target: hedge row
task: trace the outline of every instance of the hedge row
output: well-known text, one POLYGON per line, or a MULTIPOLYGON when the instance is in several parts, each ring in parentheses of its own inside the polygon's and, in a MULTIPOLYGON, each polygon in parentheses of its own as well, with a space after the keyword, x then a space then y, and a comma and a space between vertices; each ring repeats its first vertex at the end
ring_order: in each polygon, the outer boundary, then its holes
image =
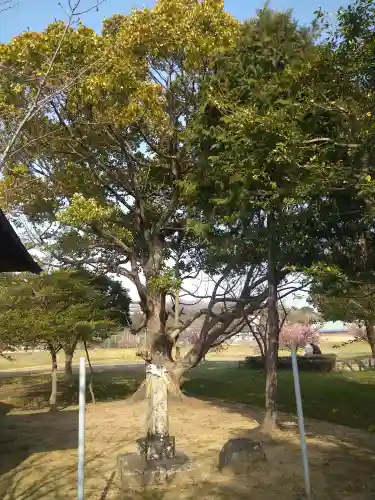
MULTIPOLYGON (((337 356, 333 354, 327 355, 296 356, 299 369, 303 371, 312 371, 329 372, 334 370, 335 368, 337 356)), ((260 356, 250 356, 245 359, 245 361, 240 363, 240 366, 258 370, 264 368, 264 359, 260 356)), ((277 363, 278 369, 292 370, 292 359, 290 355, 285 357, 279 357, 277 363)))

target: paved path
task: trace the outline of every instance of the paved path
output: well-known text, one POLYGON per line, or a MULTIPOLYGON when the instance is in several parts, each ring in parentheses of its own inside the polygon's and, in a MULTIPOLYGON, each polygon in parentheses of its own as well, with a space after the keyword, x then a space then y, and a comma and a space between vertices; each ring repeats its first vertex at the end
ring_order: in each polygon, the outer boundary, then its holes
MULTIPOLYGON (((29 367, 17 369, 5 370, 0 370, 0 378, 18 377, 26 375, 33 375, 47 373, 51 370, 46 366, 44 367, 29 367)), ((94 371, 103 371, 140 368, 140 369, 144 366, 144 362, 135 362, 131 363, 118 363, 112 364, 108 363, 98 364, 92 364, 94 371)), ((73 373, 78 373, 79 367, 74 365, 73 366, 73 373)), ((57 371, 61 372, 64 370, 60 369, 57 371)))
MULTIPOLYGON (((112 363, 96 363, 92 364, 94 372, 112 371, 121 370, 136 369, 143 370, 145 365, 143 361, 138 362, 127 362, 110 364, 112 363)), ((30 367, 6 370, 0 370, 0 378, 4 378, 19 377, 27 375, 36 375, 50 372, 50 366, 40 366, 38 367, 30 367)), ((208 362, 223 363, 233 365, 238 365, 238 360, 223 359, 221 360, 214 359, 212 360, 203 361, 200 363, 204 364, 208 362)), ((78 373, 79 367, 78 365, 73 365, 73 373, 78 373)), ((63 372, 63 368, 59 368, 58 371, 63 372)), ((88 365, 87 370, 88 372, 88 365)))

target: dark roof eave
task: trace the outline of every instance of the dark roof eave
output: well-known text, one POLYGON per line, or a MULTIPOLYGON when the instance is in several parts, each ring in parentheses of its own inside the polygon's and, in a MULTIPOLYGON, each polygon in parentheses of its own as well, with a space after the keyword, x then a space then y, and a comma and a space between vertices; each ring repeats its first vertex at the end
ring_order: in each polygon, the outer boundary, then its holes
POLYGON ((42 268, 36 263, 21 241, 17 234, 1 209, 0 210, 0 272, 31 272, 35 274, 38 274, 42 272, 42 268))

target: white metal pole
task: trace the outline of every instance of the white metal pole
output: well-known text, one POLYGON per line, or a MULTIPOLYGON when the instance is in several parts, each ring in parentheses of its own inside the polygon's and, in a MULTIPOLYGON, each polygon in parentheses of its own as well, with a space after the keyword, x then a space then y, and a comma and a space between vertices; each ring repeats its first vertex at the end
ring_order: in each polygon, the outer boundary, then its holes
POLYGON ((300 444, 302 459, 304 475, 305 489, 307 498, 311 498, 311 489, 309 469, 307 447, 305 435, 304 421, 302 405, 298 366, 296 352, 296 350, 293 346, 292 351, 292 363, 294 383, 297 411, 299 428, 300 438, 300 444))
POLYGON ((86 376, 85 357, 80 357, 79 380, 79 417, 78 440, 78 464, 77 487, 77 500, 84 500, 84 477, 85 455, 85 404, 86 382, 86 376))

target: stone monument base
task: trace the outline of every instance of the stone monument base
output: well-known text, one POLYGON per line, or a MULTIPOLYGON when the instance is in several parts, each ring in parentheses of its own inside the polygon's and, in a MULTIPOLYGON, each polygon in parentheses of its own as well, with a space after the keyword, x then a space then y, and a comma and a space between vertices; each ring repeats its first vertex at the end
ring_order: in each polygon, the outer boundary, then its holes
POLYGON ((193 470, 193 462, 185 454, 177 455, 173 458, 166 458, 159 460, 146 461, 143 457, 135 453, 125 453, 118 456, 118 472, 122 491, 137 490, 148 487, 153 487, 163 485, 172 481, 175 475, 193 470))

